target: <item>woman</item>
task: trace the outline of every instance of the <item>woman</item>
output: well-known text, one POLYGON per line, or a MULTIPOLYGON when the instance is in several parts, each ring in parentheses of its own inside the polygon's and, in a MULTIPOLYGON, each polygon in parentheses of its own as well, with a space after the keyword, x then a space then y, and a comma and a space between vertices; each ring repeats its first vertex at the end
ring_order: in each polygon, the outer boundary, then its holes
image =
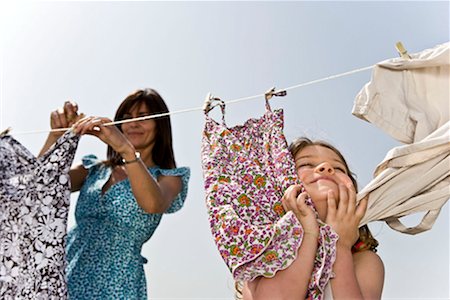
MULTIPOLYGON (((101 126, 112 121, 107 118, 93 117, 79 118, 77 104, 66 102, 63 108, 51 113, 51 128, 64 128, 72 126, 75 133, 82 135, 94 135, 108 145, 107 160, 102 162, 92 155, 83 156, 83 164, 73 167, 70 172, 72 192, 80 191, 75 213, 77 226, 68 233, 67 244, 67 279, 70 299, 147 299, 146 282, 143 265, 147 261, 140 254, 143 245, 153 234, 165 212, 174 212, 181 208, 187 193, 187 186, 190 173, 189 168, 177 168, 173 152, 170 120, 168 116, 142 121, 127 122, 117 126, 101 126)), ((115 121, 168 112, 168 108, 159 94, 153 88, 135 91, 123 101, 116 112, 115 121)), ((45 152, 61 134, 52 132, 49 136, 41 153, 45 152)))
POLYGON ((252 281, 243 283, 242 295, 245 300, 274 299, 305 299, 318 245, 319 227, 315 213, 304 201, 310 196, 317 212, 318 218, 330 225, 339 236, 336 248, 336 259, 333 265, 334 276, 328 284, 324 294, 324 299, 381 299, 384 278, 384 267, 380 258, 375 252, 377 243, 370 234, 368 227, 364 226, 358 230, 359 223, 365 212, 367 205, 366 198, 356 205, 356 194, 357 184, 355 179, 352 175, 344 158, 338 150, 329 144, 320 141, 314 142, 306 138, 301 138, 293 142, 289 148, 294 157, 298 176, 303 185, 306 192, 302 192, 302 187, 298 185, 290 186, 286 191, 282 200, 285 211, 292 210, 302 225, 304 232, 303 240, 298 252, 297 258, 287 269, 277 272, 273 278, 259 277, 252 281))

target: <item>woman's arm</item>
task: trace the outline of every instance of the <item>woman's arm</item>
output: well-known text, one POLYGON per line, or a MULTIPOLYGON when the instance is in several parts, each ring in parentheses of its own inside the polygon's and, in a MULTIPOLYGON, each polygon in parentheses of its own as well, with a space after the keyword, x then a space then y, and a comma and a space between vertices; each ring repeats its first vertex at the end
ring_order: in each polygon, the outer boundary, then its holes
POLYGON ((305 202, 307 195, 306 193, 299 194, 301 190, 301 185, 295 185, 288 188, 283 198, 283 205, 286 211, 292 210, 302 225, 304 231, 301 245, 298 250, 296 258, 292 264, 284 270, 278 271, 273 278, 259 277, 252 281, 248 282, 244 285, 243 295, 245 300, 260 300, 265 299, 269 300, 276 299, 305 299, 308 289, 308 284, 310 280, 314 265, 314 261, 318 247, 319 227, 313 210, 307 206, 305 202))
MULTIPOLYGON (((131 163, 125 165, 133 193, 140 207, 149 213, 164 213, 169 208, 173 201, 180 192, 182 188, 182 182, 180 177, 174 176, 160 176, 156 182, 153 177, 149 172, 142 160, 138 160, 138 161, 131 163)), ((129 153, 120 154, 127 161, 135 159, 135 155, 134 148, 130 148, 129 153)))
POLYGON ((76 192, 80 190, 88 174, 88 170, 82 165, 80 164, 70 169, 69 173, 71 184, 71 192, 76 192))
MULTIPOLYGON (((50 119, 50 124, 52 129, 65 128, 71 127, 71 126, 84 115, 78 115, 78 105, 75 103, 70 101, 66 101, 63 107, 51 112, 50 119)), ((72 167, 69 172, 69 175, 71 183, 71 192, 79 191, 88 173, 88 171, 81 165, 77 165, 79 166, 72 167)), ((61 136, 64 134, 63 130, 58 132, 50 132, 43 146, 38 155, 38 157, 43 155, 57 140, 61 136)))
POLYGON ((147 167, 141 159, 136 159, 136 150, 132 144, 116 126, 102 126, 102 124, 112 122, 108 118, 87 117, 74 124, 74 131, 78 134, 82 135, 87 134, 95 136, 113 148, 116 152, 120 154, 125 161, 133 161, 135 162, 125 164, 126 172, 131 184, 132 191, 140 207, 145 211, 149 213, 164 213, 169 207, 182 188, 182 182, 179 177, 171 176, 160 176, 157 182, 148 171, 147 167))

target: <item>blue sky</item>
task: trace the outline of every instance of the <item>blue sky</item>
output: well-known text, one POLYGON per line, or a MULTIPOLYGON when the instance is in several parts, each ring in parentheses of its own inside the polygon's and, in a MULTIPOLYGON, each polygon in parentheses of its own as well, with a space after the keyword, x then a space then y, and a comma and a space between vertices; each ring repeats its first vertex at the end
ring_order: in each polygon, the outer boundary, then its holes
MULTIPOLYGON (((84 114, 112 117, 117 106, 127 94, 138 88, 153 87, 161 93, 172 111, 201 107, 206 94, 210 92, 226 101, 243 97, 261 94, 272 87, 283 88, 372 65, 380 61, 398 56, 394 45, 401 40, 409 52, 416 52, 449 41, 449 2, 404 1, 400 2, 300 2, 251 1, 247 2, 190 1, 175 2, 3 1, 0 5, 1 71, 0 129, 12 126, 13 135, 36 155, 45 139, 45 134, 19 134, 28 131, 49 129, 49 112, 69 99, 76 101, 84 114)), ((148 280, 149 296, 153 299, 232 299, 234 283, 216 249, 210 234, 205 205, 200 157, 200 147, 204 116, 200 109, 171 116, 177 165, 191 167, 192 175, 185 207, 179 213, 165 216, 153 238, 144 246, 143 255, 150 261, 145 267, 148 280)), ((285 112, 285 134, 289 142, 300 134, 328 140, 342 150, 356 174, 361 187, 369 182, 376 165, 381 161, 388 150, 400 144, 373 125, 351 115, 354 98, 371 76, 370 70, 292 90, 284 98, 273 98, 272 108, 283 108, 285 112)), ((399 234, 380 222, 370 224, 371 230, 380 243, 379 251, 386 268, 384 299, 433 299, 449 297, 449 207, 447 203, 432 230, 415 236, 399 234)), ((249 118, 258 117, 265 111, 263 98, 227 105, 226 119, 229 126, 241 124, 249 118)), ((82 137, 75 160, 90 152, 104 158, 107 148, 93 137, 82 137)), ((70 227, 74 224, 73 211, 76 201, 75 193, 72 197, 70 227)), ((415 225, 419 217, 405 219, 406 224, 415 225)))

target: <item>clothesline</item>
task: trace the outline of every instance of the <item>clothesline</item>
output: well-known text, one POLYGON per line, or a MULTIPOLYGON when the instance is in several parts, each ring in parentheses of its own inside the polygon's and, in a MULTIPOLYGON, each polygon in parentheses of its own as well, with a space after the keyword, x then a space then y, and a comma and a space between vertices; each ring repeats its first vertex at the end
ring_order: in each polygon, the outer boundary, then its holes
MULTIPOLYGON (((173 111, 166 113, 155 114, 141 117, 118 121, 111 122, 102 124, 102 126, 108 126, 121 124, 126 123, 147 120, 167 116, 195 111, 200 111, 204 109, 203 105, 202 107, 198 107, 185 109, 181 110, 173 111)), ((350 75, 364 71, 372 69, 375 65, 371 65, 371 66, 360 68, 345 72, 318 79, 295 85, 286 88, 278 89, 286 91, 310 85, 330 80, 350 75)), ((72 128, 58 128, 60 129, 46 130, 29 131, 21 132, 15 132, 14 135, 18 135, 31 134, 53 132, 67 131, 72 128)), ((259 98, 264 97, 265 94, 259 94, 257 95, 249 96, 226 101, 224 101, 224 104, 231 104, 250 100, 259 98)))

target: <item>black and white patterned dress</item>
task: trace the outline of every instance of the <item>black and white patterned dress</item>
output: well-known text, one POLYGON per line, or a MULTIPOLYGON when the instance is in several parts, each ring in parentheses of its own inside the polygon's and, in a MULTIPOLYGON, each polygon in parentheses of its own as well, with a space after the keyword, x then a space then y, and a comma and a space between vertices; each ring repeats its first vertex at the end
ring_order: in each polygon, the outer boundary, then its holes
POLYGON ((67 299, 67 289, 65 279, 65 248, 70 195, 70 181, 68 172, 72 163, 79 139, 72 131, 68 131, 42 156, 37 158, 15 139, 8 135, 0 137, 0 299, 67 299))

